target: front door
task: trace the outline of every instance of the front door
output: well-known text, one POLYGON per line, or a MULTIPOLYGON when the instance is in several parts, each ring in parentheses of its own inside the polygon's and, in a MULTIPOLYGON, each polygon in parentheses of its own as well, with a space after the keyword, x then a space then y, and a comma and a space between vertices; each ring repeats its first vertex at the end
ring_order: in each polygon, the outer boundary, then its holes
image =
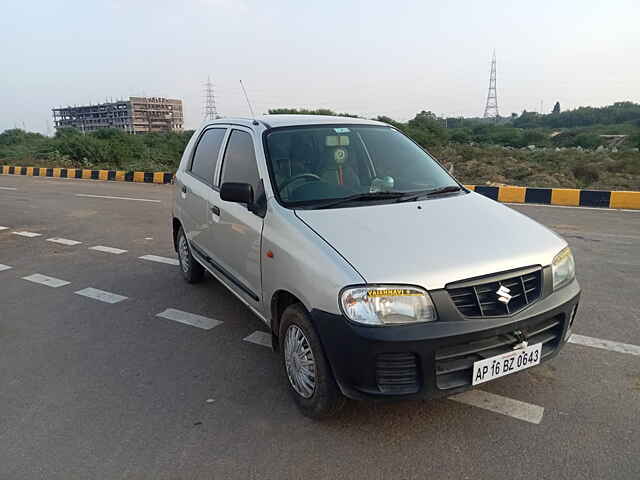
MULTIPOLYGON (((263 219, 248 209, 247 205, 222 201, 218 191, 213 191, 209 198, 208 210, 209 208, 210 233, 207 237, 209 256, 214 267, 229 286, 251 306, 262 313, 261 272, 261 239, 263 219)), ((254 195, 258 195, 260 180, 256 160, 253 138, 250 130, 239 127, 233 127, 228 138, 222 161, 219 185, 228 182, 236 182, 249 183, 254 188, 254 195)))

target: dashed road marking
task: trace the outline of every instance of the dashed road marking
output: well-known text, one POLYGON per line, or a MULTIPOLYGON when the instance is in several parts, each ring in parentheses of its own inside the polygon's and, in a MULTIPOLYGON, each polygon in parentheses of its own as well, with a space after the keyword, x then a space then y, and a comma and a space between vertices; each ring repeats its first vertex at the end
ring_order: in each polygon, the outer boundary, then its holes
POLYGON ((263 346, 268 348, 272 348, 272 339, 271 334, 263 331, 255 331, 243 339, 244 341, 252 343, 263 346))
POLYGON ((127 252, 127 250, 120 249, 106 246, 102 246, 101 245, 97 246, 89 247, 90 250, 93 250, 107 253, 118 254, 122 254, 127 252))
POLYGON ((133 201, 148 202, 157 203, 161 203, 161 200, 150 199, 138 198, 129 197, 111 196, 106 196, 86 194, 75 194, 75 196, 80 197, 98 198, 103 199, 127 200, 133 201))
POLYGON ((14 191, 18 189, 15 187, 0 187, 0 190, 5 190, 14 191))
POLYGON ((73 293, 106 303, 113 304, 126 300, 128 297, 116 294, 102 290, 90 287, 83 289, 73 293))
POLYGON ((13 234, 25 237, 32 238, 42 236, 42 234, 33 232, 25 231, 12 231, 13 234))
POLYGON ((146 255, 139 257, 141 259, 155 262, 168 264, 177 266, 179 265, 179 261, 177 259, 153 255, 146 255))
POLYGON ((531 404, 510 398, 494 394, 480 390, 470 390, 450 397, 448 399, 461 403, 485 409, 497 413, 535 424, 539 424, 543 418, 544 408, 540 406, 531 404))
POLYGON ((51 277, 37 273, 26 277, 22 277, 22 279, 35 283, 44 285, 55 288, 61 287, 70 284, 70 282, 52 277, 51 277))
POLYGON ((82 243, 83 242, 63 238, 55 237, 47 239, 47 241, 64 245, 70 246, 74 246, 82 243))
POLYGON ((0 227, 0 231, 9 229, 9 227, 1 226, 0 227))
POLYGON ((157 314, 156 316, 188 325, 207 330, 211 329, 223 323, 222 321, 183 311, 171 308, 157 314))
POLYGON ((0 265, 0 272, 3 271, 11 269, 12 267, 7 265, 1 264, 0 265))
POLYGON ((569 342, 580 345, 622 353, 631 354, 631 355, 640 356, 640 346, 595 338, 581 335, 574 334, 570 337, 569 342))

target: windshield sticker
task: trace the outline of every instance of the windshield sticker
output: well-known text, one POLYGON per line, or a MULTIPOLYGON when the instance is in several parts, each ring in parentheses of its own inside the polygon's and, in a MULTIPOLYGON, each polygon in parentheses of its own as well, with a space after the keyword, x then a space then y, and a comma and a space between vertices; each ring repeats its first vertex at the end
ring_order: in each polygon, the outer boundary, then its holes
POLYGON ((347 158, 347 152, 346 150, 341 148, 337 148, 334 152, 334 159, 336 164, 344 164, 347 158))
POLYGON ((337 133, 349 133, 350 131, 349 129, 345 127, 340 127, 342 128, 334 128, 333 130, 337 133))
POLYGON ((368 297, 384 297, 393 296, 397 297, 406 296, 421 296, 422 294, 414 290, 408 289, 379 289, 375 290, 368 290, 368 297))

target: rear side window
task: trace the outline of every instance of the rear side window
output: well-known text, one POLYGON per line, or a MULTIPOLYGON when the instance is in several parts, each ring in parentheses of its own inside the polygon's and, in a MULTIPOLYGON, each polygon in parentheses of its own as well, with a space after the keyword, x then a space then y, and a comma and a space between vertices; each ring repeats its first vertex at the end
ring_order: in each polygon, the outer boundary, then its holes
POLYGON ((214 174, 216 167, 218 156, 226 130, 221 128, 206 130, 200 139, 196 147, 190 170, 194 175, 208 183, 212 183, 214 174))
POLYGON ((258 188, 259 176, 253 143, 251 135, 243 131, 235 130, 232 132, 225 152, 223 165, 222 178, 221 182, 232 182, 249 183, 253 188, 254 194, 257 194, 258 188))

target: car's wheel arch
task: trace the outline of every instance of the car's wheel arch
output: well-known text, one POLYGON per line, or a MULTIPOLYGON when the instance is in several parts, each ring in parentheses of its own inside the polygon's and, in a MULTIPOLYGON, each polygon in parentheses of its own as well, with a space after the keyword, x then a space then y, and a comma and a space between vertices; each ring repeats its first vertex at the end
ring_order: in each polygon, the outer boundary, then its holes
POLYGON ((297 295, 286 289, 280 289, 275 291, 271 297, 270 306, 272 335, 274 336, 274 348, 278 348, 279 343, 277 339, 279 335, 280 322, 283 313, 289 305, 299 304, 309 311, 308 307, 302 299, 300 295, 297 295))

